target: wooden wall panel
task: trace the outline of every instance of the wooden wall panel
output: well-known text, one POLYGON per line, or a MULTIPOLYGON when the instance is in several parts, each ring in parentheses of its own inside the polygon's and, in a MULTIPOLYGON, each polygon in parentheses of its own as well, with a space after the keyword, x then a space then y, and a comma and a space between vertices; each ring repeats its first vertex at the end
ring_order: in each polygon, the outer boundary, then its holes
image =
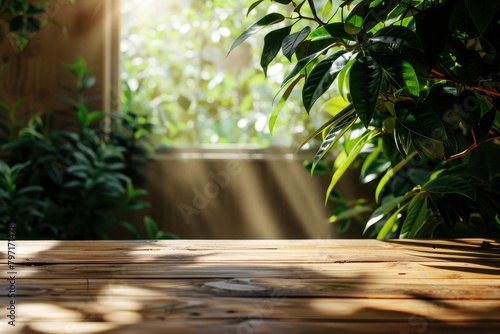
POLYGON ((27 98, 22 110, 33 113, 44 111, 49 114, 52 124, 62 123, 60 119, 55 116, 51 111, 62 108, 68 109, 67 105, 55 98, 55 94, 62 93, 61 84, 72 84, 64 63, 72 63, 78 56, 86 59, 88 65, 95 68, 96 85, 89 94, 101 96, 101 100, 97 107, 109 110, 116 99, 117 94, 118 66, 119 20, 115 19, 119 16, 119 0, 77 0, 74 4, 68 0, 54 0, 53 5, 47 13, 49 17, 59 22, 67 30, 66 34, 59 28, 49 23, 45 24, 39 32, 33 35, 25 50, 19 51, 9 36, 2 35, 0 43, 0 58, 3 64, 7 65, 1 79, 0 99, 10 107, 20 98, 27 98))

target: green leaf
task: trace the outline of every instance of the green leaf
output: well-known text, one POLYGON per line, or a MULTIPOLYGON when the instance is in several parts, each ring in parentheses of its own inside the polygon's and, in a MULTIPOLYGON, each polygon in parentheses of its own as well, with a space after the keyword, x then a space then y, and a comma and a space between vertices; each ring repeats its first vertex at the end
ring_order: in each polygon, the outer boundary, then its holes
POLYGON ((380 88, 382 80, 382 69, 373 58, 364 56, 355 60, 357 61, 353 64, 349 74, 349 87, 354 107, 360 119, 367 129, 373 116, 378 98, 380 88))
POLYGON ((282 14, 276 13, 270 13, 262 18, 258 21, 245 30, 233 43, 229 51, 229 53, 236 47, 247 39, 253 34, 267 26, 278 23, 284 20, 286 18, 282 14))
POLYGON ((401 161, 388 171, 380 181, 377 186, 375 193, 375 198, 376 202, 379 202, 380 196, 385 186, 393 176, 411 160, 416 154, 416 152, 411 153, 413 154, 408 155, 405 159, 401 161))
POLYGON ((303 58, 299 61, 297 62, 295 66, 292 70, 285 78, 281 86, 283 87, 290 80, 297 75, 312 62, 320 56, 326 49, 315 53, 303 58))
POLYGON ((327 91, 339 73, 348 62, 352 54, 352 53, 345 50, 340 50, 335 53, 327 57, 317 64, 315 68, 311 72, 307 78, 303 88, 302 95, 303 102, 307 112, 309 113, 316 100, 327 91))
POLYGON ((381 54, 376 57, 375 54, 373 56, 381 67, 385 75, 390 78, 392 84, 398 89, 403 91, 415 101, 418 99, 420 92, 420 84, 416 73, 412 66, 406 61, 395 55, 381 54))
POLYGON ((158 228, 155 222, 151 217, 147 216, 144 217, 144 222, 148 237, 151 239, 156 239, 157 234, 158 232, 158 228))
POLYGON ((464 195, 472 200, 475 200, 477 195, 474 186, 462 177, 451 175, 443 175, 429 181, 421 187, 422 189, 430 193, 447 194, 451 193, 464 195))
POLYGON ((427 215, 428 206, 427 201, 428 194, 421 192, 414 196, 408 205, 406 217, 403 223, 400 235, 400 238, 414 238, 418 232, 425 222, 427 215))
POLYGON ((371 2, 369 7, 370 9, 364 20, 363 26, 366 31, 369 31, 379 23, 385 20, 392 10, 399 6, 402 0, 397 0, 385 1, 377 0, 371 2))
POLYGON ((287 88, 283 94, 279 101, 274 108, 272 113, 269 119, 269 124, 268 124, 270 132, 272 133, 276 122, 279 115, 282 109, 289 97, 294 88, 297 84, 304 76, 305 75, 301 75, 295 79, 287 88))
POLYGON ((447 141, 446 130, 440 118, 429 105, 422 103, 416 105, 411 101, 399 101, 395 103, 395 113, 398 120, 405 128, 422 136, 432 140, 444 142, 447 141))
POLYGON ((309 35, 311 31, 311 27, 307 26, 300 31, 289 35, 284 38, 282 42, 282 46, 283 54, 291 61, 292 56, 295 52, 297 48, 309 35))
POLYGON ((265 36, 264 41, 264 46, 261 58, 260 64, 264 71, 265 75, 267 75, 267 68, 270 63, 276 56, 281 48, 282 43, 289 34, 291 30, 291 25, 286 27, 282 28, 272 31, 265 36))
POLYGON ((364 11, 363 7, 360 3, 357 7, 352 10, 346 19, 344 25, 344 29, 346 33, 354 35, 359 33, 362 29, 363 25, 363 21, 364 11))
POLYGON ((382 220, 382 218, 388 214, 403 202, 404 196, 394 197, 391 194, 391 198, 385 201, 373 212, 365 226, 363 234, 372 226, 382 220))
POLYGON ((483 34, 492 21, 500 7, 500 1, 482 0, 465 0, 466 6, 469 13, 472 19, 479 30, 480 34, 483 35, 483 34))
POLYGON ((107 115, 106 114, 105 112, 94 111, 89 113, 88 112, 87 119, 88 123, 90 124, 95 121, 103 118, 107 115))
POLYGON ((356 38, 352 35, 347 33, 344 26, 344 23, 340 22, 334 22, 336 23, 327 24, 320 28, 321 30, 321 28, 327 31, 330 36, 334 37, 344 39, 352 41, 356 41, 356 38))
POLYGON ((356 120, 356 114, 348 114, 345 118, 341 120, 335 125, 331 127, 327 135, 323 141, 313 160, 313 162, 311 170, 311 174, 313 174, 317 164, 330 149, 334 145, 338 142, 338 141, 354 124, 356 120))
POLYGON ((392 230, 395 223, 399 218, 400 213, 407 205, 406 203, 405 205, 401 207, 392 214, 390 218, 386 221, 382 228, 379 232, 376 237, 378 240, 382 240, 386 238, 387 234, 392 230))
POLYGON ((470 160, 467 166, 470 173, 475 177, 486 182, 490 187, 492 186, 494 177, 500 172, 500 148, 496 143, 488 142, 481 145, 472 151, 470 160))
POLYGON ((423 152, 428 156, 442 161, 445 157, 445 147, 443 142, 434 140, 420 136, 416 134, 412 134, 411 139, 413 145, 418 152, 423 152))
POLYGON ((381 29, 372 37, 370 39, 371 42, 375 42, 393 45, 393 46, 397 47, 404 46, 417 49, 422 49, 422 45, 420 40, 416 33, 410 29, 406 27, 397 25, 392 25, 381 29))
POLYGON ((326 122, 320 127, 314 131, 303 141, 301 145, 299 145, 298 149, 302 148, 305 144, 325 130, 336 124, 337 124, 341 121, 346 117, 354 113, 354 110, 352 104, 350 104, 336 114, 326 122))
POLYGON ((376 136, 380 134, 378 130, 368 130, 361 136, 353 140, 353 147, 347 156, 345 160, 337 169, 334 173, 327 191, 325 201, 325 206, 327 202, 331 192, 336 184, 349 167, 354 161, 361 151, 366 144, 376 136))
POLYGON ((255 2, 249 7, 249 8, 246 15, 248 16, 252 10, 256 8, 259 4, 263 2, 265 0, 259 0, 255 2))

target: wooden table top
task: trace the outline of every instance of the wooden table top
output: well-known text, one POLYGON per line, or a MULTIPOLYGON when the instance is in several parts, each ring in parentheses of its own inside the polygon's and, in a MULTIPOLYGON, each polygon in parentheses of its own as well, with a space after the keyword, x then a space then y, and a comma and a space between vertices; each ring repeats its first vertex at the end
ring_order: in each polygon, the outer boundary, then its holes
POLYGON ((8 267, 8 242, 0 241, 0 254, 2 261, 2 281, 0 333, 209 333, 226 334, 274 333, 349 333, 412 334, 451 333, 455 334, 500 333, 500 240, 462 239, 458 240, 416 240, 402 241, 350 240, 238 240, 112 241, 16 241, 11 244, 12 267, 8 267), (9 318, 14 300, 14 323, 9 318))

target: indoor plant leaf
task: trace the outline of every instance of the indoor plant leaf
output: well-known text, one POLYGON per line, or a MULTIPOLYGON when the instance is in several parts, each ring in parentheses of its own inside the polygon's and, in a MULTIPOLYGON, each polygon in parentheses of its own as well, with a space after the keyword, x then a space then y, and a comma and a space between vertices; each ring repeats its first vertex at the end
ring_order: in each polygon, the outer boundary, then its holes
POLYGON ((358 116, 366 128, 369 126, 374 113, 382 80, 382 70, 378 63, 371 57, 367 56, 359 57, 352 66, 349 75, 349 87, 354 107, 358 116))
POLYGON ((429 181, 421 187, 426 191, 431 193, 446 194, 452 193, 464 195, 472 200, 476 200, 476 191, 473 185, 462 177, 454 175, 443 175, 429 181))
POLYGON ((363 135, 355 139, 354 141, 352 150, 348 153, 347 157, 343 163, 336 169, 333 175, 329 186, 326 195, 325 204, 327 202, 331 192, 336 184, 349 167, 354 161, 361 151, 365 145, 375 137, 381 133, 376 129, 366 131, 363 135))
POLYGON ((394 108, 397 119, 405 128, 422 136, 432 140, 444 142, 447 140, 445 128, 440 118, 429 105, 422 103, 416 105, 411 101, 397 101, 394 108))
POLYGON ((370 42, 375 42, 388 44, 399 47, 400 46, 404 46, 413 48, 418 49, 422 49, 422 45, 420 40, 417 34, 407 27, 395 25, 392 25, 387 27, 383 28, 376 32, 374 36, 370 38, 370 42))
POLYGON ((276 56, 281 48, 281 45, 284 40, 289 34, 291 30, 291 26, 286 26, 288 27, 281 28, 270 32, 265 36, 264 41, 264 46, 261 57, 261 61, 260 63, 265 75, 267 75, 267 68, 270 63, 276 56))
POLYGON ((253 34, 265 27, 274 24, 278 23, 284 20, 286 18, 282 14, 276 13, 270 13, 265 16, 245 30, 233 43, 229 51, 230 52, 236 47, 243 42, 253 34))
POLYGON ((290 34, 284 38, 282 42, 282 46, 283 54, 291 61, 292 56, 295 52, 298 46, 308 37, 310 32, 311 32, 311 28, 309 26, 305 26, 301 31, 291 34, 290 34))
POLYGON ((303 88, 302 95, 304 106, 309 113, 316 100, 327 91, 339 73, 344 67, 351 57, 352 53, 345 50, 340 50, 324 59, 316 65, 307 78, 303 88))

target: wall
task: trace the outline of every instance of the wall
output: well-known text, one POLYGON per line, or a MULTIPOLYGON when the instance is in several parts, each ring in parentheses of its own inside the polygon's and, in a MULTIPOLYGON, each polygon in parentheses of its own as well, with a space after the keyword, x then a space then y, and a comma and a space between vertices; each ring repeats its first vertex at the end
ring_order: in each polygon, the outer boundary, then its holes
MULTIPOLYGON (((276 239, 325 238, 353 238, 361 236, 361 226, 354 226, 346 234, 338 235, 336 225, 327 222, 332 208, 324 206, 324 197, 330 180, 329 176, 321 177, 311 177, 309 173, 303 166, 302 159, 311 158, 311 152, 294 157, 293 153, 261 151, 179 150, 169 150, 154 157, 147 169, 148 181, 145 187, 149 194, 147 198, 153 207, 140 213, 152 216, 163 231, 174 233, 184 239, 276 239)), ((338 186, 344 197, 355 199, 370 193, 371 188, 358 186, 353 187, 351 181, 356 181, 357 173, 348 173, 338 186)), ((145 236, 141 220, 137 215, 129 217, 145 236)), ((126 234, 118 234, 117 237, 126 238, 126 234)))

